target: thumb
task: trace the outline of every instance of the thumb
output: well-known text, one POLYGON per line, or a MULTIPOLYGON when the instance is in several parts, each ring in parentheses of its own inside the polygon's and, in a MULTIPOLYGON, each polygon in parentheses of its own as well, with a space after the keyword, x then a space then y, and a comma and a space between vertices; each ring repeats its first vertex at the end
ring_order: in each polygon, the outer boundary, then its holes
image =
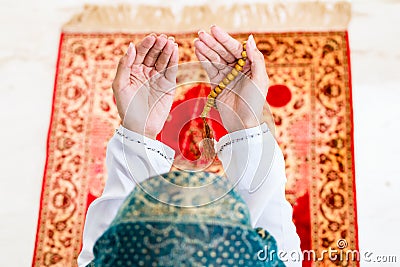
POLYGON ((263 93, 267 93, 266 92, 268 84, 268 76, 266 71, 265 62, 263 54, 259 51, 256 45, 253 35, 250 35, 247 42, 246 47, 247 56, 249 61, 250 61, 251 66, 251 77, 252 81, 256 83, 256 84, 262 88, 259 88, 266 91, 263 93))
POLYGON ((127 85, 128 81, 129 83, 129 78, 132 66, 136 56, 136 51, 135 46, 131 41, 128 48, 126 53, 120 60, 117 69, 116 75, 112 86, 114 90, 117 90, 122 88, 127 85))

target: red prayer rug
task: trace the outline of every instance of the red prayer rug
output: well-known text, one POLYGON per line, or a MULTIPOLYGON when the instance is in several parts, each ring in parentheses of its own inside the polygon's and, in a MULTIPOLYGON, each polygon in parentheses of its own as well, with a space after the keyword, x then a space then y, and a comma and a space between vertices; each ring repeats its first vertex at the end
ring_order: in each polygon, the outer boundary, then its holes
MULTIPOLYGON (((253 33, 258 46, 264 55, 270 81, 270 86, 267 99, 274 117, 276 126, 276 136, 285 156, 288 182, 286 189, 287 198, 294 208, 294 221, 301 239, 302 250, 315 252, 315 259, 304 262, 303 266, 358 266, 358 261, 339 257, 335 261, 326 256, 320 259, 322 252, 330 248, 344 252, 358 249, 354 168, 352 108, 349 48, 347 31, 325 32, 295 32, 275 33, 261 32, 253 33)), ((54 90, 53 106, 47 144, 47 159, 44 174, 34 256, 32 266, 76 266, 76 260, 81 248, 81 237, 87 208, 92 201, 101 195, 107 176, 105 166, 105 153, 107 143, 120 123, 111 89, 117 63, 131 41, 136 43, 147 34, 63 32, 61 36, 54 90)), ((159 136, 165 143, 177 150, 176 160, 181 165, 190 164, 189 160, 196 160, 200 155, 197 145, 201 139, 202 120, 196 119, 198 98, 206 96, 210 90, 206 82, 195 82, 178 88, 172 110, 185 101, 191 100, 187 114, 172 112, 163 131, 159 136), (175 133, 165 128, 174 128, 174 124, 188 114, 194 114, 187 124, 175 133)), ((180 47, 180 63, 195 61, 193 40, 196 36, 196 32, 172 33, 180 47)), ((178 81, 187 80, 200 81, 205 80, 205 72, 198 67, 179 70, 178 81)), ((218 139, 227 132, 219 125, 212 125, 218 139)), ((217 161, 207 170, 219 173, 223 169, 217 161)), ((239 40, 246 40, 250 32, 232 34, 239 40)))

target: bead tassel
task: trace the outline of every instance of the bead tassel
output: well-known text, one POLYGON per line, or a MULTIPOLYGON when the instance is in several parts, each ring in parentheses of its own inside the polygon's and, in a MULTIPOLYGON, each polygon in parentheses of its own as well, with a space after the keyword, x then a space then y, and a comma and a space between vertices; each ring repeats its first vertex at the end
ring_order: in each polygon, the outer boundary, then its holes
POLYGON ((226 88, 226 86, 238 76, 240 71, 242 71, 244 65, 245 65, 247 57, 246 46, 246 42, 243 42, 243 50, 241 54, 242 58, 238 59, 238 60, 231 72, 211 91, 207 98, 206 104, 200 116, 203 121, 203 151, 205 159, 209 160, 214 158, 215 154, 214 143, 214 139, 211 127, 208 125, 206 117, 213 106, 216 108, 216 99, 221 92, 226 88))

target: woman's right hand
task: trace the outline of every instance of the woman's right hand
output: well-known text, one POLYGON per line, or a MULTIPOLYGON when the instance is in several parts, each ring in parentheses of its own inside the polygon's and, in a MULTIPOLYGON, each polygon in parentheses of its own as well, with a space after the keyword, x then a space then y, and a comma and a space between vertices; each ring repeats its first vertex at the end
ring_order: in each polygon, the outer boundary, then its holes
POLYGON ((175 92, 178 58, 178 47, 173 37, 168 37, 163 34, 158 36, 154 34, 150 34, 143 39, 140 43, 136 44, 131 43, 126 54, 120 59, 115 78, 112 85, 113 90, 116 101, 119 114, 123 122, 123 126, 130 130, 154 139, 161 130, 167 118, 171 108, 175 92))

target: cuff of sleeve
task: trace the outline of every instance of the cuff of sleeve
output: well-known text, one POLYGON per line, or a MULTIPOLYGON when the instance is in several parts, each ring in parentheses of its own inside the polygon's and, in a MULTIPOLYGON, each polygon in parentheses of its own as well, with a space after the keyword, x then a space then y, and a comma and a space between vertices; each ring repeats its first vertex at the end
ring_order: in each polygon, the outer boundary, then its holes
POLYGON ((217 153, 219 153, 223 151, 227 146, 230 146, 235 143, 239 143, 244 141, 249 143, 256 144, 260 143, 260 145, 263 141, 262 135, 270 131, 266 123, 264 123, 258 126, 246 129, 240 130, 227 134, 220 138, 220 139, 216 145, 216 149, 217 153))
POLYGON ((128 146, 130 146, 133 144, 137 144, 141 145, 149 152, 155 155, 157 155, 172 163, 174 159, 175 151, 171 148, 163 143, 157 140, 152 139, 132 131, 127 129, 121 125, 120 125, 118 129, 116 130, 116 134, 120 136, 121 141, 128 146))

